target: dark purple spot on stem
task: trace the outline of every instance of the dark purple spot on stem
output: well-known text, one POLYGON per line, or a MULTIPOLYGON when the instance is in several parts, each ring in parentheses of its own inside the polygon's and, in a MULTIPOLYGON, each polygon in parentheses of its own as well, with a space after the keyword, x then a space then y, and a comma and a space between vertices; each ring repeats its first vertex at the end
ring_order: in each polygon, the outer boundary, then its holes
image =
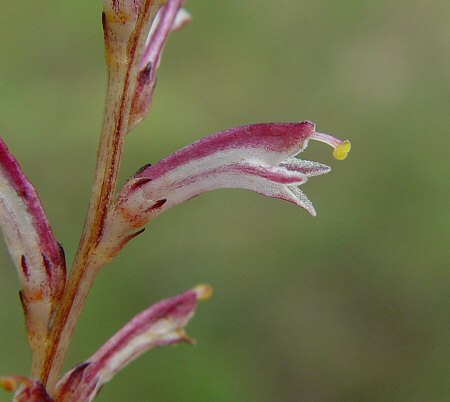
POLYGON ((142 187, 144 185, 152 180, 151 178, 144 177, 138 179, 132 184, 131 184, 129 189, 130 189, 131 192, 135 191, 142 187))
POLYGON ((102 14, 102 25, 104 33, 105 42, 108 42, 109 36, 108 33, 106 17, 106 15, 104 11, 102 14))
POLYGON ((162 199, 157 201, 150 207, 143 212, 148 213, 149 213, 159 209, 160 208, 167 202, 167 199, 162 199))
POLYGON ((148 71, 146 72, 150 73, 152 68, 152 63, 150 60, 145 67, 143 71, 148 71))
POLYGON ((145 231, 145 228, 143 228, 129 235, 121 242, 120 249, 122 248, 131 240, 145 231))
POLYGON ((65 260, 65 251, 61 243, 57 242, 59 250, 59 256, 61 260, 62 264, 63 263, 62 265, 66 265, 64 264, 65 260))
POLYGON ((24 274, 26 279, 29 279, 29 269, 28 265, 26 261, 26 258, 23 254, 21 257, 21 264, 22 270, 24 274))
POLYGON ((83 379, 83 375, 85 370, 91 363, 89 362, 85 362, 80 364, 74 368, 69 376, 65 381, 63 385, 59 391, 59 397, 62 398, 65 394, 69 394, 78 387, 80 383, 83 379))
POLYGON ((23 293, 22 291, 19 291, 19 296, 22 307, 25 314, 26 314, 27 311, 26 304, 23 293))
POLYGON ((124 242, 125 243, 129 241, 139 235, 145 231, 145 228, 143 228, 129 235, 124 242))
POLYGON ((132 177, 134 177, 138 175, 142 172, 148 168, 152 166, 152 164, 150 163, 148 163, 146 164, 136 171, 132 177))
POLYGON ((47 256, 43 253, 42 254, 42 262, 46 271, 46 273, 49 279, 51 279, 52 275, 52 266, 50 261, 47 256))
POLYGON ((150 81, 150 77, 152 65, 150 61, 139 74, 138 76, 138 80, 137 85, 138 85, 138 89, 142 90, 150 81))
POLYGON ((65 252, 63 247, 61 243, 58 242, 57 245, 58 243, 60 258, 60 264, 59 264, 64 275, 65 277, 66 273, 66 263, 65 252))

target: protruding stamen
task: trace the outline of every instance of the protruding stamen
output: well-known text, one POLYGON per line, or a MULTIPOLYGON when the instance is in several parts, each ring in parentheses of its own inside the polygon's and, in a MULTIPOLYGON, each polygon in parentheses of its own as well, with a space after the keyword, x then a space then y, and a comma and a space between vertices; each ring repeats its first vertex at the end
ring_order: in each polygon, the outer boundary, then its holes
POLYGON ((198 284, 193 290, 196 292, 198 300, 202 301, 205 300, 206 300, 211 297, 213 290, 211 286, 207 284, 198 284))
POLYGON ((9 392, 12 392, 16 390, 18 385, 16 379, 13 377, 0 377, 0 386, 9 392))
POLYGON ((335 159, 340 160, 344 160, 347 156, 350 151, 351 147, 351 143, 347 140, 343 141, 337 138, 327 134, 318 132, 314 132, 310 138, 329 145, 334 148, 333 155, 335 159))
POLYGON ((8 376, 6 377, 0 377, 0 387, 1 387, 8 392, 14 392, 18 388, 20 384, 24 384, 29 385, 30 382, 28 378, 21 376, 8 376))

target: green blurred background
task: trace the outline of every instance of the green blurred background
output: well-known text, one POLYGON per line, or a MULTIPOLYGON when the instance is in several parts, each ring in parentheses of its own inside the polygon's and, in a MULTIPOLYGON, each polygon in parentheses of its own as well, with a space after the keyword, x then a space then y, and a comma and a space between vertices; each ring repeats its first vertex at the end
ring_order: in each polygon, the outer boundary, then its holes
MULTIPOLYGON (((333 161, 330 148, 314 142, 302 156, 332 165, 331 174, 311 180, 303 188, 318 210, 317 218, 290 204, 238 190, 222 190, 200 196, 158 218, 100 274, 83 313, 66 364, 67 369, 87 357, 132 316, 154 302, 206 281, 215 287, 214 297, 201 305, 187 331, 199 344, 154 350, 132 364, 103 389, 98 401, 219 402, 450 401, 450 189, 450 3, 446 1, 335 1, 315 0, 247 1, 233 0, 208 2, 197 0, 186 3, 194 18, 193 23, 171 37, 162 61, 152 114, 128 137, 120 182, 147 162, 153 162, 208 133, 252 122, 313 120, 321 131, 352 139, 353 151, 346 162, 333 161)), ((22 0, 2 0, 0 16, 0 132, 39 192, 59 240, 64 244, 69 262, 73 257, 84 218, 92 178, 105 89, 105 72, 100 18, 102 1, 63 2, 22 0)), ((0 312, 1 333, 0 374, 28 373, 30 359, 18 297, 16 274, 3 245, 1 249, 0 312)), ((11 400, 8 394, 0 390, 0 401, 11 400)))

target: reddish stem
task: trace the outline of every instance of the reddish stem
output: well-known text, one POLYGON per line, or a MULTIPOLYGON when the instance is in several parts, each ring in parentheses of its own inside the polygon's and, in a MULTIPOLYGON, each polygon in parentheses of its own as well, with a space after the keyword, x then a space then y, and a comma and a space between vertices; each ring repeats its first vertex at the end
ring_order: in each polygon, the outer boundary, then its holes
POLYGON ((130 39, 127 49, 128 55, 126 64, 121 60, 107 57, 108 67, 108 86, 103 123, 97 158, 96 171, 90 203, 80 243, 63 298, 52 328, 41 380, 50 394, 53 392, 63 361, 80 314, 90 289, 100 268, 108 261, 105 257, 95 252, 103 231, 106 217, 111 205, 112 199, 116 185, 125 137, 128 131, 128 122, 131 105, 135 89, 139 63, 145 43, 146 35, 159 8, 165 1, 151 0, 146 0, 142 7, 141 13, 136 23, 134 33, 130 39))

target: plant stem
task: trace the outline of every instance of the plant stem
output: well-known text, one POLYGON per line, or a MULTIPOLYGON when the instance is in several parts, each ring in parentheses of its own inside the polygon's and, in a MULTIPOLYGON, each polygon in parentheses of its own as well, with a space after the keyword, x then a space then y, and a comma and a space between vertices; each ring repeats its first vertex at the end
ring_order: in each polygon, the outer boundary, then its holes
POLYGON ((90 289, 100 269, 107 261, 105 257, 96 253, 96 247, 102 235, 107 215, 111 205, 119 171, 125 137, 128 131, 128 120, 132 101, 136 85, 139 63, 145 43, 146 35, 162 1, 148 0, 143 5, 134 32, 127 46, 128 57, 124 61, 108 57, 108 84, 101 136, 97 156, 96 172, 86 219, 80 243, 61 304, 51 330, 47 350, 46 359, 42 370, 41 381, 46 386, 48 393, 52 394, 68 347, 80 314, 90 289))
POLYGON ((120 69, 116 72, 110 72, 103 125, 97 157, 96 171, 91 199, 81 240, 63 298, 50 335, 47 357, 43 370, 42 382, 51 390, 58 374, 71 337, 89 291, 99 269, 104 264, 100 256, 95 256, 95 248, 101 236, 107 212, 110 206, 116 183, 127 127, 127 123, 131 100, 130 92, 134 89, 131 84, 129 74, 125 74, 120 69))

